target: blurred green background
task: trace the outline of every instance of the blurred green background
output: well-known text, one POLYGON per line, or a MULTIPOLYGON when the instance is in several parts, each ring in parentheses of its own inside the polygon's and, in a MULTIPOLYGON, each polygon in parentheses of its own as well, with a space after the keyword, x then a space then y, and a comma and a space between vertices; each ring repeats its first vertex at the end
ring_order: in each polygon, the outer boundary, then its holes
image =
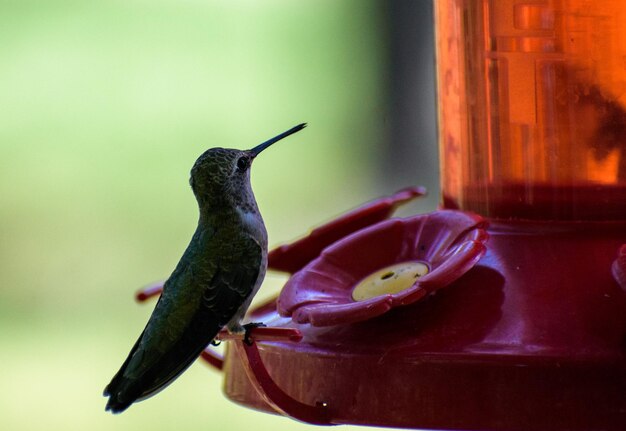
MULTIPOLYGON (((189 170, 198 155, 211 146, 248 148, 304 120, 310 127, 262 155, 254 166, 251 180, 273 244, 289 241, 321 222, 374 197, 411 184, 436 182, 436 161, 413 176, 409 159, 408 177, 398 176, 388 143, 394 123, 389 44, 390 14, 383 2, 360 0, 257 1, 145 0, 74 1, 70 0, 0 0, 0 430, 246 429, 271 430, 313 428, 279 417, 255 412, 232 404, 221 393, 221 375, 202 364, 195 364, 166 391, 116 417, 105 413, 101 392, 121 364, 149 316, 153 305, 138 306, 132 299, 136 288, 170 275, 193 232, 197 218, 196 204, 188 184, 189 170)), ((426 107, 426 125, 432 138, 418 144, 434 161, 435 153, 433 110, 426 107)), ((258 299, 275 295, 285 278, 270 273, 258 299)), ((412 210, 433 209, 436 199, 435 195, 412 210)), ((432 83, 425 82, 426 91, 432 94, 432 83)))

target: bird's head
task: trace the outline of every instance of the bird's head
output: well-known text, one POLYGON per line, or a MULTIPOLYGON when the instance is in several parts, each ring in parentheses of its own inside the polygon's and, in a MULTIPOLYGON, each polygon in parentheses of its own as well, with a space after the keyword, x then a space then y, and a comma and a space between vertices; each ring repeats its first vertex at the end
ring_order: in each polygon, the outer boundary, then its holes
POLYGON ((250 168, 254 160, 262 151, 278 141, 306 127, 305 122, 249 150, 243 150, 220 148, 212 148, 204 152, 196 161, 191 170, 190 183, 192 189, 201 208, 206 207, 213 207, 226 205, 243 206, 254 202, 250 184, 250 168))

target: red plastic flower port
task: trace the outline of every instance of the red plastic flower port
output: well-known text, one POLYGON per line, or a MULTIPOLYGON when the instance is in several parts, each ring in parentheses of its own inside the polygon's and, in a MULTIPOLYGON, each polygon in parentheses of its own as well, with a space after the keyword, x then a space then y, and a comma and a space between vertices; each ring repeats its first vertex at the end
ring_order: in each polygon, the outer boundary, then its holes
POLYGON ((323 326, 351 323, 369 319, 380 315, 397 306, 410 304, 451 283, 472 268, 486 251, 485 243, 487 235, 484 229, 486 222, 481 217, 456 211, 437 211, 432 213, 401 219, 390 219, 358 231, 342 239, 325 249, 321 255, 292 276, 283 289, 278 300, 278 312, 284 316, 290 316, 295 322, 323 326))
POLYGON ((273 270, 287 272, 292 274, 298 271, 315 258, 319 256, 323 249, 352 233, 388 218, 400 206, 414 199, 426 195, 426 188, 419 187, 408 187, 398 191, 392 195, 376 199, 348 212, 313 230, 306 236, 289 244, 283 245, 270 251, 268 257, 269 268, 273 270))

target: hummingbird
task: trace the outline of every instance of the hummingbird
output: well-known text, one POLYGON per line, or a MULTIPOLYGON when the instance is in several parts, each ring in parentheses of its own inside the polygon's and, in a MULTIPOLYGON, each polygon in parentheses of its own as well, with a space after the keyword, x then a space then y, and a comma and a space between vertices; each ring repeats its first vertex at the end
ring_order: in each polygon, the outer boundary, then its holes
POLYGON ((260 324, 242 324, 242 320, 264 278, 267 266, 267 233, 250 184, 250 165, 261 152, 276 142, 307 127, 304 122, 249 150, 214 148, 205 151, 197 160, 191 169, 190 184, 199 208, 198 225, 188 246, 173 272, 164 284, 163 290, 147 324, 120 369, 105 389, 103 395, 109 397, 105 410, 115 413, 122 412, 135 402, 143 400, 161 391, 185 371, 224 327, 231 333, 245 333, 248 341, 248 330, 260 324))

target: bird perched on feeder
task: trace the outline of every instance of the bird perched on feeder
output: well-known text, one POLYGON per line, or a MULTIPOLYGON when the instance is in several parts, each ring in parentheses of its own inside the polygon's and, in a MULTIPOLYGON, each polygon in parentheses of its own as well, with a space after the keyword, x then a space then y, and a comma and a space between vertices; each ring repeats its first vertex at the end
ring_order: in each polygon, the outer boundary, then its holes
POLYGON ((190 184, 199 206, 199 219, 197 228, 187 248, 175 269, 164 285, 162 294, 145 328, 123 364, 104 391, 104 395, 110 397, 105 408, 115 413, 122 412, 132 404, 156 394, 184 372, 224 327, 232 333, 245 333, 248 341, 248 332, 255 324, 242 325, 242 320, 265 275, 267 264, 267 233, 251 188, 250 179, 250 166, 259 153, 274 143, 304 128, 307 124, 301 124, 247 151, 219 148, 209 149, 198 158, 191 171, 190 184))

